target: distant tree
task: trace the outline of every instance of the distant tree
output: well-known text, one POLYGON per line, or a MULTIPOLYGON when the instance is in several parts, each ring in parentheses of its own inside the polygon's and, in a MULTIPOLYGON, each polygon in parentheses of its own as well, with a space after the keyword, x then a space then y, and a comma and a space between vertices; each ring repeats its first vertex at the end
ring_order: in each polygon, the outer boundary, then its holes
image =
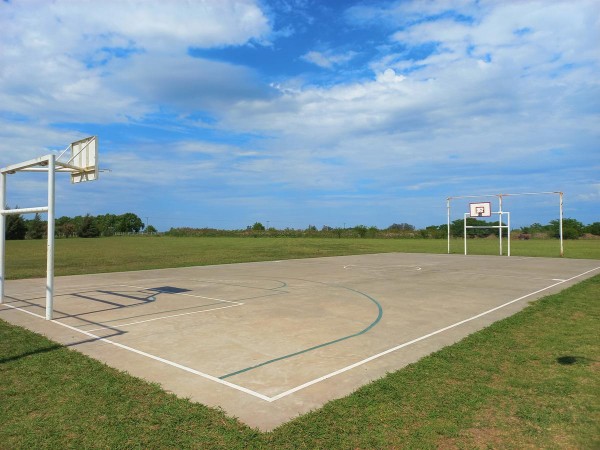
POLYGON ((368 229, 366 226, 362 225, 359 225, 354 227, 354 231, 362 238, 364 238, 366 235, 368 231, 368 229))
MULTIPOLYGON (((7 240, 24 240, 27 233, 27 226, 25 221, 21 215, 8 215, 6 218, 6 227, 5 236, 7 240)), ((17 209, 18 205, 14 208, 17 209)), ((9 209, 8 207, 5 209, 9 209)))
POLYGON ((116 231, 124 233, 133 232, 137 233, 144 228, 143 222, 138 216, 133 213, 126 213, 121 215, 117 216, 116 221, 116 231))
MULTIPOLYGON (((574 219, 564 218, 563 221, 563 239, 577 239, 584 234, 584 225, 580 222, 574 219)), ((560 221, 557 219, 550 221, 550 224, 553 236, 558 238, 560 235, 560 221)))
POLYGON ((152 225, 148 225, 146 228, 146 232, 149 233, 157 233, 157 229, 152 225))
POLYGON ((308 226, 306 231, 311 232, 315 232, 317 231, 317 227, 314 225, 310 225, 308 226))
POLYGON ((453 221, 450 225, 450 233, 452 237, 463 237, 464 229, 464 224, 463 219, 458 219, 453 221))
POLYGON ((264 231, 265 229, 264 225, 263 224, 259 222, 255 222, 252 227, 251 229, 254 231, 264 231))
POLYGON ((33 219, 29 221, 28 225, 28 229, 26 237, 30 239, 43 239, 46 234, 46 226, 45 222, 41 220, 41 217, 39 213, 36 213, 33 219))
POLYGON ((57 225, 58 234, 67 238, 71 237, 77 234, 77 228, 74 223, 70 222, 66 222, 60 225, 57 225))
POLYGON ((550 233, 552 232, 551 227, 552 229, 551 225, 543 225, 537 222, 522 228, 523 233, 530 234, 550 233))
POLYGON ((54 225, 56 226, 56 234, 61 237, 65 237, 67 238, 73 236, 77 231, 77 229, 73 223, 71 218, 66 216, 61 216, 54 221, 54 225))
POLYGON ((536 222, 536 223, 531 224, 530 227, 529 227, 532 232, 536 232, 544 231, 546 227, 545 226, 541 224, 536 222))
POLYGON ((78 232, 78 236, 82 238, 92 238, 100 236, 100 232, 98 228, 95 223, 94 218, 88 214, 83 218, 81 226, 78 232))
POLYGON ((424 229, 420 230, 421 236, 425 238, 447 238, 447 228, 448 230, 447 224, 437 226, 435 225, 428 226, 424 229))
MULTIPOLYGON (((464 229, 464 219, 457 219, 451 223, 450 231, 452 237, 463 237, 464 229)), ((470 229, 466 231, 468 236, 482 237, 486 237, 493 233, 498 233, 491 228, 481 228, 479 229, 470 229)), ((483 220, 479 220, 474 218, 467 218, 467 225, 472 226, 489 226, 498 225, 498 222, 494 222, 490 223, 483 220)))
POLYGON ((411 232, 415 230, 414 226, 407 223, 404 223, 398 224, 395 223, 388 227, 388 231, 407 231, 411 232))
POLYGON ((329 232, 333 231, 333 228, 329 226, 325 225, 324 224, 321 230, 323 232, 329 232))
POLYGON ((600 235, 600 222, 594 222, 594 223, 587 225, 584 230, 587 234, 588 233, 595 235, 600 235))
POLYGON ((74 226, 77 231, 78 232, 81 228, 83 223, 84 217, 80 215, 76 216, 71 219, 71 222, 74 226))
POLYGON ((369 227, 366 234, 369 238, 373 238, 377 236, 377 234, 379 231, 377 227, 376 226, 373 226, 369 227))
POLYGON ((102 236, 110 236, 114 235, 115 231, 117 229, 118 221, 118 217, 114 214, 106 214, 104 215, 100 215, 96 216, 95 221, 98 228, 102 236))

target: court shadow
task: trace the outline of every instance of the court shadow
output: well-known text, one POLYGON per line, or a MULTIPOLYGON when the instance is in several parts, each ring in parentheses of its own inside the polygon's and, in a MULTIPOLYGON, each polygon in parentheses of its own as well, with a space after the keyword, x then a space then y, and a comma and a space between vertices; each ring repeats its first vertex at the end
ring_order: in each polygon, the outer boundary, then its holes
MULTIPOLYGON (((64 348, 75 347, 79 345, 98 341, 103 338, 90 338, 67 344, 62 345, 60 344, 56 344, 48 346, 16 355, 8 357, 0 358, 0 364, 8 363, 14 361, 20 360, 20 359, 35 355, 42 354, 58 350, 64 348)), ((116 335, 123 334, 121 333, 116 333, 112 336, 116 335)))
POLYGON ((8 363, 9 362, 16 361, 29 356, 46 353, 57 350, 63 347, 63 346, 57 344, 46 347, 34 350, 17 355, 9 357, 4 358, 0 358, 0 364, 8 363))
POLYGON ((583 365, 587 365, 596 361, 592 359, 586 357, 580 356, 564 355, 566 356, 561 356, 555 359, 560 365, 573 365, 578 364, 583 365))

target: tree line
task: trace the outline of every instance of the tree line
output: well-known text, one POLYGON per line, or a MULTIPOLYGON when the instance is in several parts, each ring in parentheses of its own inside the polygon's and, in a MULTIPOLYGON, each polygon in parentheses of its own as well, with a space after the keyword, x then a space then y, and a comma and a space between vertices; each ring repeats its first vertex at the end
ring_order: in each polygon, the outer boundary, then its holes
MULTIPOLYGON (((90 215, 70 217, 66 216, 59 217, 55 221, 55 235, 59 238, 70 238, 75 237, 88 238, 104 236, 112 236, 116 234, 138 233, 146 227, 146 232, 157 232, 152 225, 145 227, 144 223, 136 214, 129 212, 120 215, 108 214, 94 216, 90 215)), ((6 240, 42 239, 47 237, 47 221, 42 219, 39 213, 31 219, 26 219, 21 215, 15 214, 6 216, 6 240)))
MULTIPOLYGON (((212 237, 225 236, 256 237, 326 237, 349 238, 424 238, 443 239, 447 238, 448 232, 447 224, 429 226, 419 229, 409 223, 395 223, 383 229, 373 226, 358 225, 349 227, 332 227, 325 225, 319 229, 314 225, 309 225, 303 229, 295 229, 291 228, 279 229, 272 227, 266 227, 260 222, 256 222, 242 230, 228 230, 209 228, 172 228, 164 234, 172 236, 183 236, 212 237)), ((527 239, 559 238, 559 220, 554 220, 545 225, 535 223, 526 227, 512 229, 510 233, 520 236, 527 236, 527 239)), ((586 235, 600 236, 600 222, 595 222, 587 226, 574 219, 564 218, 563 223, 563 238, 568 239, 577 239, 586 235)), ((498 228, 477 228, 468 230, 468 236, 474 238, 485 238, 492 235, 498 235, 498 228)), ((450 223, 450 236, 456 238, 462 238, 464 231, 464 219, 458 219, 450 223)), ((500 225, 498 221, 486 221, 473 218, 467 218, 467 225, 491 227, 500 225)), ((508 230, 503 228, 503 235, 507 236, 508 230)))
MULTIPOLYGON (((173 228, 162 234, 172 236, 196 236, 201 237, 222 236, 255 237, 322 237, 345 238, 422 238, 445 239, 448 234, 447 224, 429 226, 419 229, 409 223, 395 223, 383 229, 373 226, 358 225, 349 227, 332 227, 325 225, 318 229, 316 225, 309 225, 303 229, 265 227, 260 221, 241 230, 228 230, 209 228, 195 228, 189 227, 173 228)), ((145 226, 143 222, 136 214, 129 212, 121 215, 109 214, 94 216, 89 215, 70 217, 65 216, 57 218, 55 223, 56 237, 61 238, 81 237, 87 238, 125 234, 136 234, 143 230, 147 233, 153 234, 158 232, 152 225, 145 226)), ((7 215, 6 220, 6 238, 11 240, 34 239, 44 239, 47 234, 47 223, 38 213, 33 218, 28 220, 19 215, 7 215)), ((559 238, 559 220, 553 220, 545 225, 535 223, 525 227, 511 230, 515 237, 523 236, 527 239, 559 238)), ((563 221, 563 238, 568 239, 577 239, 587 235, 600 236, 600 221, 586 225, 574 219, 566 218, 563 221)), ((468 230, 468 236, 474 238, 485 238, 492 235, 498 235, 497 228, 476 228, 468 230)), ((462 218, 450 223, 450 236, 456 238, 463 238, 464 222, 462 218)), ((473 226, 499 226, 499 221, 489 222, 473 218, 467 218, 467 224, 473 226)), ((503 228, 503 236, 509 232, 503 228)))

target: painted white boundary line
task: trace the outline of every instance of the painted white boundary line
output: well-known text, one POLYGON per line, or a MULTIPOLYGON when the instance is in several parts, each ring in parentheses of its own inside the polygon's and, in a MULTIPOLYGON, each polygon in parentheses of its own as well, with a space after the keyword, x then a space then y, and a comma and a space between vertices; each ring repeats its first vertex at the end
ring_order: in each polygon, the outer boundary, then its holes
POLYGON ((347 265, 343 265, 343 269, 348 270, 348 269, 356 267, 360 269, 373 269, 378 270, 385 269, 406 268, 410 268, 414 269, 418 271, 422 270, 422 267, 417 265, 394 265, 372 266, 360 265, 352 264, 347 265))
POLYGON ((362 360, 326 375, 303 384, 274 396, 270 398, 270 402, 275 401, 315 384, 355 368, 386 355, 438 334, 442 333, 463 324, 477 319, 519 301, 531 296, 542 292, 564 283, 570 281, 594 271, 600 269, 600 267, 595 268, 587 271, 565 280, 560 281, 551 285, 520 297, 476 315, 435 331, 372 356, 362 360))
MULTIPOLYGON (((101 341, 166 364, 248 394, 268 402, 273 402, 313 385, 360 366, 393 352, 466 323, 477 319, 514 303, 580 277, 587 274, 600 269, 600 266, 558 282, 515 299, 471 317, 435 331, 372 356, 313 380, 281 393, 272 397, 267 396, 243 387, 171 361, 113 341, 76 328, 54 320, 52 322, 76 332, 80 333, 101 341)), ((3 305, 40 318, 45 320, 45 317, 17 307, 7 304, 3 305)))
MULTIPOLYGON (((103 338, 92 333, 78 329, 72 326, 53 320, 50 322, 52 322, 76 332, 86 335, 95 339, 115 346, 120 348, 160 362, 177 368, 193 374, 248 394, 268 402, 272 401, 270 397, 264 395, 249 389, 196 370, 180 364, 142 351, 116 342, 106 338, 103 338)), ((3 306, 18 310, 45 320, 45 316, 40 315, 8 304, 3 304, 3 306)))

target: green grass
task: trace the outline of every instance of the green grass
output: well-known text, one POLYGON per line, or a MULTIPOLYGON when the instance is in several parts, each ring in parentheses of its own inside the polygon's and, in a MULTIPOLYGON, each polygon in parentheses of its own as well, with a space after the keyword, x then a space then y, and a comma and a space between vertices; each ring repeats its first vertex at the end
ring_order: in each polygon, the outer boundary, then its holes
POLYGON ((0 321, 0 448, 221 448, 225 449, 268 448, 312 448, 600 448, 600 346, 598 340, 600 317, 600 274, 555 295, 543 298, 522 311, 384 378, 367 385, 347 397, 330 402, 322 408, 290 422, 269 433, 261 433, 247 427, 219 411, 166 393, 158 386, 127 375, 21 328, 0 321))
MULTIPOLYGON (((538 301, 521 312, 363 388, 348 397, 331 402, 320 409, 288 423, 269 433, 259 433, 218 411, 163 392, 159 386, 139 380, 28 331, 0 321, 0 448, 400 448, 600 448, 600 347, 597 334, 600 317, 600 275, 559 293, 538 301)), ((397 251, 445 253, 445 240, 176 238, 143 238, 71 239, 57 241, 56 271, 58 275, 279 259, 397 251)), ((10 241, 7 248, 8 276, 12 279, 45 275, 45 241, 10 241)), ((513 242, 513 255, 557 256, 557 240, 513 242)), ((568 257, 600 259, 600 241, 565 241, 565 252, 568 257)), ((472 253, 496 254, 497 240, 469 240, 472 253)), ((462 252, 462 240, 452 241, 454 252, 462 252)))
MULTIPOLYGON (((447 244, 446 240, 428 239, 340 239, 318 238, 225 238, 143 237, 115 237, 96 239, 61 239, 56 241, 55 275, 67 275, 201 265, 341 255, 392 252, 427 253, 447 253, 447 244)), ((6 274, 8 279, 44 277, 46 273, 46 240, 7 241, 6 274)), ((557 240, 513 241, 511 253, 516 256, 542 256, 555 257, 559 255, 559 244, 557 240)), ((573 258, 600 258, 600 240, 565 241, 565 256, 573 258)), ((498 241, 494 239, 471 239, 469 243, 469 254, 486 254, 493 255, 498 253, 498 241)), ((455 253, 463 253, 463 240, 453 240, 451 250, 455 253)))

